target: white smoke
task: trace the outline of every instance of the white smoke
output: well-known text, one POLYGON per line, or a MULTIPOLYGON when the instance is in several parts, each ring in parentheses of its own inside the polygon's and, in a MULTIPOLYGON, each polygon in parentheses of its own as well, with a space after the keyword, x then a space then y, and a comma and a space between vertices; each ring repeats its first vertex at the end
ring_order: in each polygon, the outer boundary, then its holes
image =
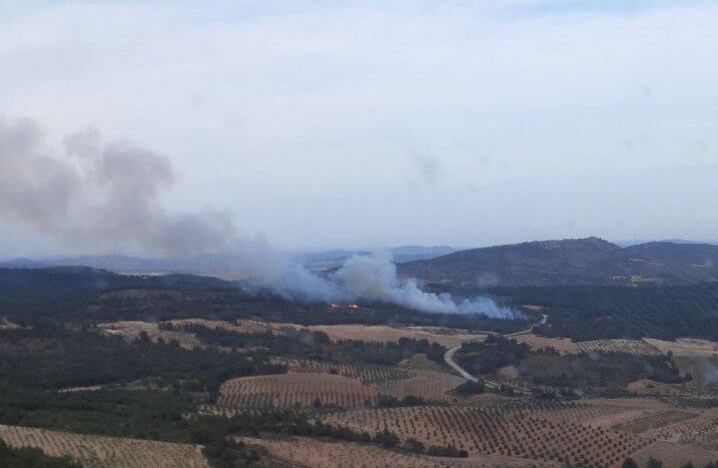
POLYGON ((339 270, 325 277, 312 273, 300 263, 271 249, 261 237, 248 239, 240 236, 231 215, 223 212, 173 213, 161 204, 161 193, 172 188, 175 177, 168 158, 125 141, 103 143, 99 131, 91 129, 69 136, 64 140, 64 151, 56 154, 45 147, 40 125, 29 119, 10 121, 0 117, 0 220, 23 223, 68 244, 96 249, 139 249, 168 256, 184 256, 209 253, 230 255, 233 260, 230 274, 252 288, 268 290, 289 299, 305 301, 339 302, 360 300, 392 303, 419 311, 445 313, 481 313, 490 317, 511 318, 521 315, 511 309, 499 306, 487 296, 456 302, 450 295, 424 292, 416 280, 400 281, 390 256, 378 254, 351 257, 339 270))
POLYGON ((415 310, 432 313, 463 314, 480 314, 493 318, 510 319, 523 317, 521 313, 509 307, 500 306, 488 296, 480 296, 470 299, 456 300, 448 293, 439 294, 423 291, 417 279, 399 280, 396 267, 388 253, 374 253, 370 255, 358 255, 351 257, 337 270, 326 276, 321 276, 310 271, 297 262, 272 252, 264 252, 262 264, 248 270, 243 278, 245 286, 252 290, 268 290, 285 298, 295 300, 327 302, 337 302, 364 301, 389 303, 415 310))
POLYGON ((425 312, 444 313, 482 314, 493 318, 517 318, 520 314, 510 308, 500 306, 490 298, 485 296, 459 301, 455 301, 451 295, 446 293, 439 294, 423 291, 416 279, 410 279, 402 282, 398 279, 396 267, 389 255, 378 253, 371 255, 356 256, 349 258, 339 270, 332 276, 351 298, 394 303, 408 308, 425 312))

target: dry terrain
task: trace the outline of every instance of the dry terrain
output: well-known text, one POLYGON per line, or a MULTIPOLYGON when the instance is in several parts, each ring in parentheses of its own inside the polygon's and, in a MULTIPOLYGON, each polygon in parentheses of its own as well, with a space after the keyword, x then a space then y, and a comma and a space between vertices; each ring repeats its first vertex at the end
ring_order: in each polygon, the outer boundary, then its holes
POLYGON ((429 400, 441 400, 447 398, 450 391, 464 382, 463 378, 444 372, 381 366, 337 364, 329 364, 324 362, 301 360, 303 361, 289 361, 289 369, 298 372, 308 372, 331 373, 358 380, 362 383, 368 385, 379 393, 393 396, 400 399, 410 395, 416 396, 429 400))
POLYGON ((166 330, 161 329, 158 323, 139 321, 119 321, 115 322, 99 324, 98 328, 105 334, 113 336, 119 336, 128 341, 133 341, 138 339, 143 332, 147 334, 148 338, 153 342, 157 343, 161 340, 168 344, 175 341, 182 347, 186 349, 193 349, 202 345, 194 334, 184 332, 180 331, 166 330))
POLYGON ((530 333, 513 336, 512 338, 520 343, 524 343, 531 347, 531 349, 535 350, 547 348, 552 348, 558 351, 561 355, 568 354, 574 354, 578 352, 578 346, 569 338, 552 338, 540 336, 530 333))
POLYGON ((199 447, 191 445, 122 438, 117 438, 78 434, 15 426, 0 425, 0 438, 12 447, 32 447, 41 449, 50 456, 68 456, 79 461, 87 468, 208 468, 208 464, 203 456, 199 447))
POLYGON ((672 352, 674 356, 687 357, 703 357, 718 356, 718 345, 714 342, 705 340, 685 338, 678 339, 675 341, 667 341, 649 338, 645 338, 644 341, 658 349, 663 353, 672 352))
POLYGON ((652 355, 658 355, 663 352, 657 348, 644 340, 614 339, 606 339, 604 340, 596 340, 576 342, 578 352, 586 353, 597 352, 609 353, 612 352, 651 356, 652 355))
POLYGON ((243 437, 238 439, 248 444, 262 446, 278 458, 310 467, 323 468, 447 468, 451 467, 482 468, 558 468, 559 464, 535 462, 519 458, 490 456, 474 457, 466 459, 433 457, 399 452, 376 447, 347 442, 331 442, 301 437, 264 439, 243 437))
POLYGON ((494 455, 526 458, 536 460, 561 463, 568 460, 576 464, 598 466, 616 466, 629 456, 653 441, 632 434, 564 421, 553 421, 549 418, 541 417, 541 410, 534 416, 497 410, 462 407, 415 407, 356 411, 330 414, 326 419, 328 423, 377 434, 385 428, 399 435, 403 440, 414 438, 428 445, 446 445, 453 444, 458 448, 467 450, 471 456, 494 455))
POLYGON ((376 405, 378 395, 377 391, 356 380, 338 375, 307 373, 290 373, 276 375, 235 378, 222 384, 217 406, 233 409, 258 408, 309 408, 315 406, 328 406, 346 408, 353 408, 376 405))

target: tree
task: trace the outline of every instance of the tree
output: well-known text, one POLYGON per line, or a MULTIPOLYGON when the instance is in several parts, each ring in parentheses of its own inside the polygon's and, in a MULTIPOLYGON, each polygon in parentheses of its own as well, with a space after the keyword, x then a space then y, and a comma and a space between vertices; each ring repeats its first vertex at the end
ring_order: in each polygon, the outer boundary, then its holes
POLYGON ((625 460, 623 463, 622 468, 638 468, 638 464, 631 458, 629 457, 625 459, 625 460))
POLYGON ((663 462, 655 458, 651 457, 650 457, 646 464, 646 468, 662 468, 663 466, 663 462))

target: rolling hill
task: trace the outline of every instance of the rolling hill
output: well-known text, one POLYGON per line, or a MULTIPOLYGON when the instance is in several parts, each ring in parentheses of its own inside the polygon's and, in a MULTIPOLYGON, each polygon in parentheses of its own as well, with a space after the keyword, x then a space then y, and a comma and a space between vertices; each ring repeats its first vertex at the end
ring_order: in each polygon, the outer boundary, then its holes
POLYGON ((431 259, 409 262, 397 266, 402 277, 415 277, 428 282, 463 288, 486 288, 496 286, 539 286, 602 285, 683 284, 718 281, 718 246, 703 244, 680 244, 668 242, 653 242, 623 248, 599 238, 591 237, 583 239, 576 239, 528 242, 524 243, 466 250, 431 259))

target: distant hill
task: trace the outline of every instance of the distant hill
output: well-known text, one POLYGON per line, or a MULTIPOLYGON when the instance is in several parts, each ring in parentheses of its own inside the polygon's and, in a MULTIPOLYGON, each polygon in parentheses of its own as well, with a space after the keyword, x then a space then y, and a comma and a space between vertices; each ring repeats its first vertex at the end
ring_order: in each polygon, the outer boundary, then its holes
POLYGON ((652 242, 623 248, 599 238, 590 238, 531 242, 459 251, 432 259, 409 262, 398 266, 402 277, 416 277, 425 281, 466 288, 501 286, 599 285, 682 284, 712 281, 718 281, 718 246, 703 244, 680 244, 668 242, 652 242))
POLYGON ((0 268, 0 305, 10 302, 40 302, 61 297, 63 298, 81 296, 85 294, 122 289, 160 289, 183 290, 223 290, 236 291, 236 285, 216 278, 177 274, 158 276, 127 276, 87 267, 54 267, 50 268, 0 268))
MULTIPOLYGON (((242 260, 231 255, 208 254, 181 258, 153 259, 119 255, 108 255, 65 257, 42 259, 29 259, 23 258, 0 262, 0 268, 37 268, 83 266, 128 274, 156 274, 179 273, 227 277, 242 260)), ((324 252, 297 254, 298 260, 311 270, 320 271, 339 267, 349 258, 355 255, 367 255, 369 251, 357 250, 332 250, 324 252)), ((454 252, 450 246, 403 246, 390 249, 396 263, 432 258, 454 252)))

